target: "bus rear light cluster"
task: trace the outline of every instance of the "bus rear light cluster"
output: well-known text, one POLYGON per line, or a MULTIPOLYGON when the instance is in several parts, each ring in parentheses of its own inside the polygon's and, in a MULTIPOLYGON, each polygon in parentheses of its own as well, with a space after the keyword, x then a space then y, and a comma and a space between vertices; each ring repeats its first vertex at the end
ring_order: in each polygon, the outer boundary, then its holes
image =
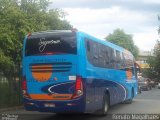
POLYGON ((76 78, 75 91, 72 97, 72 99, 78 98, 79 97, 83 95, 83 85, 82 78, 78 76, 76 78))
POLYGON ((22 83, 22 90, 26 90, 27 88, 26 78, 24 77, 23 76, 22 83))
POLYGON ((27 86, 26 77, 24 76, 22 80, 22 93, 24 97, 29 97, 28 93, 27 92, 27 86))

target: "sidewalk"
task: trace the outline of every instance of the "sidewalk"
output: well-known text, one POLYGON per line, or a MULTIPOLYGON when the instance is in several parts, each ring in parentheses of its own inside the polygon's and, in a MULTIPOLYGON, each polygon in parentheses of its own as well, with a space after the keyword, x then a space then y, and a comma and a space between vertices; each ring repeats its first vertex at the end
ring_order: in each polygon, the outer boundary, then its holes
POLYGON ((15 107, 4 108, 0 108, 0 112, 2 112, 14 110, 23 109, 25 107, 21 106, 17 106, 15 107))

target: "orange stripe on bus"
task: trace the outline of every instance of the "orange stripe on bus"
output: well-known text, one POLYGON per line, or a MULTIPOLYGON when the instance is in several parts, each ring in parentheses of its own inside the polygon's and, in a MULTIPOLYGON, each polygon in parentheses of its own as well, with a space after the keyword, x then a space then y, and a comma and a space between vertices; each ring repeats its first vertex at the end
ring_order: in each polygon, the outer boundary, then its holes
POLYGON ((49 80, 51 78, 52 72, 46 72, 42 73, 36 72, 32 72, 32 75, 34 78, 35 79, 38 81, 43 82, 49 80))
POLYGON ((52 65, 33 65, 32 68, 40 68, 47 67, 51 67, 52 69, 52 65))
POLYGON ((32 71, 44 71, 51 70, 52 71, 54 69, 50 68, 44 69, 46 68, 41 69, 35 68, 37 69, 32 69, 32 71))
POLYGON ((29 95, 32 99, 37 100, 70 100, 72 96, 72 94, 54 94, 50 95, 46 94, 31 94, 29 95))
MULTIPOLYGON (((44 68, 44 73, 42 72, 36 72, 32 71, 32 75, 34 78, 35 79, 38 81, 42 82, 46 81, 50 79, 52 74, 52 69, 45 69, 44 68), (45 72, 47 70, 51 70, 51 72, 45 72)), ((50 67, 52 68, 52 65, 36 65, 34 66, 33 64, 32 69, 33 71, 33 69, 39 71, 37 70, 42 70, 43 71, 42 69, 39 69, 37 68, 50 67), (36 69, 34 69, 35 67, 36 69)))

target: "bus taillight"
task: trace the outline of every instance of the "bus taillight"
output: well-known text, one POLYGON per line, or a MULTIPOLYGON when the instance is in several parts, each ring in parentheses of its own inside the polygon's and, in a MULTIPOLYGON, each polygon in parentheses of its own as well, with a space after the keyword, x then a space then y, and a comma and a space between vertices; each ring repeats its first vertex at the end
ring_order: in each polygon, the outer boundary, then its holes
POLYGON ((28 93, 27 92, 27 86, 26 77, 24 76, 22 80, 22 93, 24 97, 29 97, 28 93))
POLYGON ((82 78, 78 76, 76 78, 75 91, 72 97, 72 99, 78 98, 79 97, 83 95, 83 85, 82 78))

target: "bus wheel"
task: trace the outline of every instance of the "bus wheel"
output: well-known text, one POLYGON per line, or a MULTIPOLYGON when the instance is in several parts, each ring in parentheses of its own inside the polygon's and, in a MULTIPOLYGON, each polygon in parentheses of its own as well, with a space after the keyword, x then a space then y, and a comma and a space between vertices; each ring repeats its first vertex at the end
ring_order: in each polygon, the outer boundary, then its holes
POLYGON ((109 108, 109 99, 108 95, 105 95, 103 99, 103 107, 100 112, 100 115, 104 116, 108 114, 107 113, 109 108))
POLYGON ((124 103, 129 104, 131 104, 133 100, 134 92, 132 89, 131 98, 125 101, 124 103))
POLYGON ((130 99, 124 102, 127 104, 131 104, 133 100, 134 99, 130 99))

